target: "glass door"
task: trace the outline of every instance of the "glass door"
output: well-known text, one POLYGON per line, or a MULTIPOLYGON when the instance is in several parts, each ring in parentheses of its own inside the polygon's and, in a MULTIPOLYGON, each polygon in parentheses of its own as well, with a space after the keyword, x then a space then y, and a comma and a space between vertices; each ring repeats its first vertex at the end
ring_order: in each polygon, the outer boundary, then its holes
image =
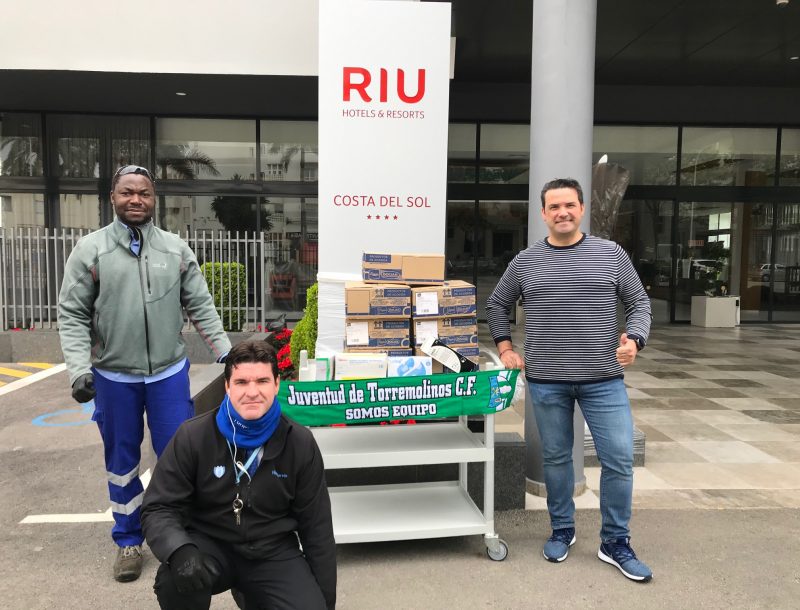
POLYGON ((475 227, 475 209, 476 205, 474 201, 449 201, 447 207, 446 230, 446 275, 448 280, 461 280, 471 283, 475 283, 474 271, 475 241, 476 234, 475 227))
POLYGON ((741 321, 746 322, 770 321, 771 284, 771 265, 773 249, 774 204, 754 203, 751 204, 740 204, 742 223, 742 244, 740 256, 740 270, 739 293, 741 297, 741 321))
POLYGON ((626 200, 621 204, 612 239, 621 245, 629 255, 651 300, 652 313, 655 322, 666 323, 670 321, 670 274, 672 267, 672 232, 673 200, 626 200))
POLYGON ((730 289, 737 278, 732 277, 731 254, 732 250, 738 247, 734 223, 735 207, 734 203, 712 202, 680 202, 679 210, 675 272, 675 321, 689 321, 691 317, 691 297, 697 295, 715 296, 736 293, 730 289))
POLYGON ((742 234, 740 291, 743 321, 784 322, 800 322, 800 204, 756 204, 742 204, 742 234))
MULTIPOLYGON (((477 300, 479 320, 486 320, 485 304, 511 261, 521 250, 527 248, 528 224, 528 201, 480 201, 478 209, 478 224, 476 244, 477 266, 477 300)), ((515 311, 511 311, 511 319, 515 319, 515 311)))
POLYGON ((775 250, 775 260, 770 262, 770 267, 762 271, 761 276, 763 282, 765 278, 769 281, 769 285, 773 298, 772 320, 777 322, 800 321, 800 204, 796 203, 777 204, 776 208, 777 214, 775 250))
MULTIPOLYGON (((477 289, 478 318, 482 321, 486 320, 485 304, 512 258, 527 246, 528 201, 479 201, 477 207, 477 216, 475 201, 449 201, 447 210, 446 271, 448 279, 459 279, 475 284, 477 289)), ((515 318, 513 310, 510 317, 515 318)))

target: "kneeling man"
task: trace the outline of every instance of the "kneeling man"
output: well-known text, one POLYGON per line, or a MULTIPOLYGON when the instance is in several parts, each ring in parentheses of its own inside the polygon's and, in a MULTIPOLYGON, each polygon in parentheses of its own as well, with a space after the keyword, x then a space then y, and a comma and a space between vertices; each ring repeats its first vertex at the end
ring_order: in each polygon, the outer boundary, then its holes
POLYGON ((143 500, 142 523, 148 545, 161 563, 154 587, 161 609, 209 608, 211 596, 235 587, 244 597, 246 608, 334 608, 336 595, 336 555, 329 498, 320 451, 310 431, 282 416, 276 396, 280 384, 275 350, 263 341, 246 341, 232 348, 225 363, 225 398, 217 410, 195 417, 182 424, 158 461, 143 500))

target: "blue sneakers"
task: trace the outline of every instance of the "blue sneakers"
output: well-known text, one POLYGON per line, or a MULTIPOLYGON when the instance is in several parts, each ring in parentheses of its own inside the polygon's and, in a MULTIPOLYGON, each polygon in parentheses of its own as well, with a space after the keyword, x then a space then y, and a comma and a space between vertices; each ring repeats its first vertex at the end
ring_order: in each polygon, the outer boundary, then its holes
POLYGON ((629 579, 640 582, 647 582, 651 580, 652 576, 652 571, 645 564, 638 560, 633 550, 630 545, 630 538, 626 537, 622 537, 617 539, 602 543, 598 551, 598 558, 603 561, 616 567, 629 579))
POLYGON ((569 547, 573 545, 576 541, 575 532, 575 528, 554 529, 551 536, 545 544, 543 548, 543 555, 548 561, 556 563, 561 562, 566 559, 569 553, 569 547))

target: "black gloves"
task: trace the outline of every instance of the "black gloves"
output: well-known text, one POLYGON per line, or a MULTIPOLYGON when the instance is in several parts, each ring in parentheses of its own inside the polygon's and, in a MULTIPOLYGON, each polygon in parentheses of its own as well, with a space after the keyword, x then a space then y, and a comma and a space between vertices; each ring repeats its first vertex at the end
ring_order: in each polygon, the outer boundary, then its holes
POLYGON ((75 400, 80 403, 85 403, 95 398, 96 394, 96 391, 94 383, 94 377, 92 373, 86 373, 76 379, 72 386, 72 395, 75 400))
POLYGON ((178 592, 187 593, 211 588, 214 582, 221 574, 218 562, 212 556, 200 552, 198 548, 191 544, 186 544, 175 551, 169 558, 169 566, 172 577, 178 592))

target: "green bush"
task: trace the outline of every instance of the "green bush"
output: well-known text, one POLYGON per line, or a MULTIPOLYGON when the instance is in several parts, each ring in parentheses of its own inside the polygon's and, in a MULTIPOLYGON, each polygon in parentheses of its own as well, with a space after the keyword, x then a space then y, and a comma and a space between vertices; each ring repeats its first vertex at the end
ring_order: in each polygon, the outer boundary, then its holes
POLYGON ((204 263, 200 268, 208 286, 209 291, 212 295, 214 304, 221 318, 225 331, 240 331, 245 315, 245 308, 247 293, 247 275, 245 266, 239 263, 204 263))
POLYGON ((315 347, 318 330, 318 284, 314 283, 307 291, 307 299, 303 317, 297 324, 293 330, 290 343, 291 347, 291 360, 299 369, 299 359, 300 351, 304 349, 308 351, 308 357, 313 358, 315 354, 315 347))

